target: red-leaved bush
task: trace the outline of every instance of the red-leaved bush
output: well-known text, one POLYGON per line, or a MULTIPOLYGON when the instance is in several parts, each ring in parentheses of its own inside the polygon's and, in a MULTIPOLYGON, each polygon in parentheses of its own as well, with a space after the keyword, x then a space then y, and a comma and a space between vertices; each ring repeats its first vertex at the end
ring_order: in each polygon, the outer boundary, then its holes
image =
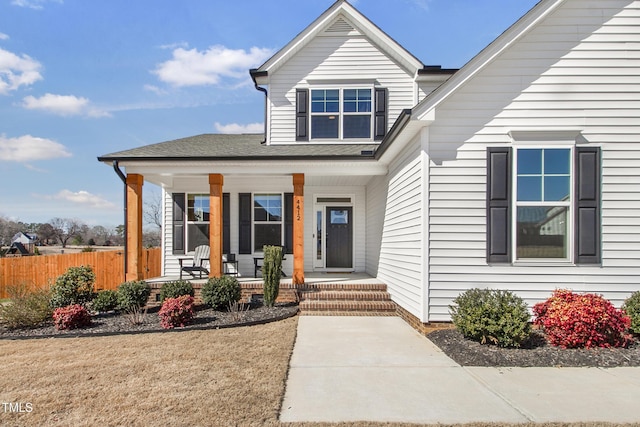
POLYGON ((72 329, 87 327, 91 324, 91 317, 86 308, 79 304, 73 304, 64 307, 58 308, 53 312, 54 325, 57 330, 72 329))
POLYGON ((184 295, 176 298, 169 298, 165 299, 159 312, 159 316, 161 321, 161 326, 166 329, 170 329, 176 327, 182 327, 191 322, 194 316, 194 298, 189 295, 184 295))
POLYGON ((534 324, 541 326, 551 344, 565 348, 624 347, 630 342, 631 337, 627 332, 630 325, 630 319, 623 310, 616 309, 610 302, 599 295, 586 293, 579 294, 563 289, 554 291, 551 298, 534 306, 533 310, 535 317, 534 324))

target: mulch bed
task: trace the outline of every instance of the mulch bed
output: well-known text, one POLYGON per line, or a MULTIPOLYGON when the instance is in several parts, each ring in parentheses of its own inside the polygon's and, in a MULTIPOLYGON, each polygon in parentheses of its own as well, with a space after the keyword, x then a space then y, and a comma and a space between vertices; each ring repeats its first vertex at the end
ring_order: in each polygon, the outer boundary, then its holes
POLYGON ((534 331, 529 340, 520 348, 500 348, 493 345, 484 345, 464 338, 460 332, 454 329, 432 331, 427 337, 446 354, 456 362, 463 366, 525 367, 599 367, 604 368, 630 366, 640 366, 640 344, 637 339, 632 344, 626 348, 563 349, 550 345, 539 330, 534 331))
POLYGON ((247 306, 240 312, 217 311, 203 306, 197 308, 193 323, 184 327, 169 329, 163 329, 160 325, 160 319, 158 315, 158 308, 152 309, 142 315, 140 324, 133 324, 128 315, 116 312, 100 314, 92 316, 92 325, 87 328, 57 331, 51 322, 36 328, 10 330, 0 326, 0 339, 17 339, 88 336, 102 336, 124 334, 211 329, 216 329, 261 324, 284 319, 296 315, 298 311, 298 306, 294 304, 276 304, 273 308, 254 303, 247 306))

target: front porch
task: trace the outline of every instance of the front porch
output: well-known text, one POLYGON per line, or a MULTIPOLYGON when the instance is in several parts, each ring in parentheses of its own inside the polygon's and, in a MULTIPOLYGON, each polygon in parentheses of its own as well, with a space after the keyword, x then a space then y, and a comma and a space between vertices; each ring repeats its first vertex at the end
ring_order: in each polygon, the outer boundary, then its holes
MULTIPOLYGON (((391 316, 396 315, 396 305, 392 302, 385 283, 365 273, 344 273, 306 272, 304 284, 294 284, 291 277, 282 277, 280 284, 280 289, 277 302, 284 303, 298 303, 302 315, 376 315, 391 316)), ((242 292, 241 301, 246 302, 262 294, 263 282, 261 278, 245 277, 238 277, 242 292)), ((152 293, 149 300, 149 305, 158 305, 160 300, 160 291, 163 284, 172 281, 179 280, 178 276, 165 276, 146 280, 152 287, 152 293)), ((200 301, 200 291, 202 286, 208 279, 196 279, 188 280, 194 285, 196 300, 200 301)))

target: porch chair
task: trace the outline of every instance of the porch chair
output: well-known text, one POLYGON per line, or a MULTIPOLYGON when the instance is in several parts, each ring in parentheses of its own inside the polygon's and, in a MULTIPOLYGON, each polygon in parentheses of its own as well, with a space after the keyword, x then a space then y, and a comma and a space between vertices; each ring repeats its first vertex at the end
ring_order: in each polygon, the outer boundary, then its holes
POLYGON ((238 261, 235 253, 224 254, 222 259, 223 267, 223 273, 226 275, 239 276, 238 265, 238 261))
POLYGON ((202 278, 202 274, 203 272, 208 275, 209 273, 208 269, 204 267, 204 262, 209 261, 210 253, 210 247, 207 245, 196 246, 193 258, 179 258, 178 260, 180 264, 180 280, 182 280, 182 272, 185 271, 195 278, 194 272, 199 272, 199 278, 202 278), (191 266, 183 266, 183 262, 189 260, 193 261, 191 266))

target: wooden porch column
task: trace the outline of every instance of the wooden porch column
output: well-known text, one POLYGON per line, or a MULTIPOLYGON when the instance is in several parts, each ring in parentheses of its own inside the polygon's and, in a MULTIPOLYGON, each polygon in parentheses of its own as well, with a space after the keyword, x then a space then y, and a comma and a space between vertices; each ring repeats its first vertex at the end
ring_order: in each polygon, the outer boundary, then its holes
POLYGON ((223 244, 223 191, 222 189, 224 180, 222 174, 209 174, 210 194, 210 230, 209 234, 210 250, 210 272, 209 277, 221 277, 223 273, 222 266, 223 244))
POLYGON ((142 249, 142 212, 143 208, 142 199, 142 190, 144 179, 142 175, 136 174, 128 174, 126 178, 127 192, 126 200, 127 206, 127 218, 126 231, 127 253, 125 254, 127 262, 127 269, 125 273, 125 280, 130 281, 143 280, 142 249))
POLYGON ((293 266, 293 284, 298 285, 304 284, 305 280, 304 275, 304 174, 293 174, 293 185, 294 189, 293 200, 293 253, 294 257, 293 266))

